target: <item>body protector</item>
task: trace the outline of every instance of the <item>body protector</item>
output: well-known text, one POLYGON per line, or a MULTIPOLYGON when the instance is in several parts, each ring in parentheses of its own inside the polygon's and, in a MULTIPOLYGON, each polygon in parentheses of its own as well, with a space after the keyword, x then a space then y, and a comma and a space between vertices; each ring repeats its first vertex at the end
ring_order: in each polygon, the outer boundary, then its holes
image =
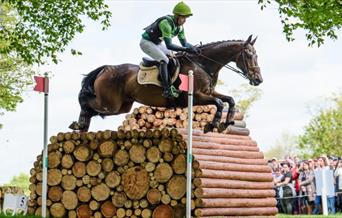
POLYGON ((157 20, 150 25, 144 28, 145 32, 148 36, 148 40, 152 41, 153 43, 158 44, 162 42, 163 41, 162 37, 162 33, 159 27, 160 22, 166 19, 170 25, 174 36, 178 35, 179 33, 182 29, 182 27, 176 25, 171 15, 167 15, 157 19, 157 20))

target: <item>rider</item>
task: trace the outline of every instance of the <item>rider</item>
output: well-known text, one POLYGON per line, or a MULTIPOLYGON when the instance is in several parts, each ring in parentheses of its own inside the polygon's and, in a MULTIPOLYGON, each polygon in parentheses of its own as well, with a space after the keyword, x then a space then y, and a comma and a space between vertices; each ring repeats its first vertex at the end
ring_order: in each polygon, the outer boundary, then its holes
POLYGON ((179 2, 173 9, 173 15, 168 15, 158 18, 154 23, 143 29, 146 31, 142 34, 142 38, 140 42, 140 46, 142 51, 154 59, 160 62, 160 73, 162 82, 163 90, 163 97, 169 98, 178 97, 178 94, 176 88, 169 84, 169 76, 167 67, 169 60, 167 56, 171 53, 169 50, 176 51, 183 51, 191 53, 198 53, 198 49, 187 42, 185 37, 183 25, 188 17, 193 15, 192 14, 190 7, 183 2, 179 2), (179 46, 172 43, 172 38, 177 36, 182 46, 179 46), (160 42, 164 41, 165 45, 160 42))

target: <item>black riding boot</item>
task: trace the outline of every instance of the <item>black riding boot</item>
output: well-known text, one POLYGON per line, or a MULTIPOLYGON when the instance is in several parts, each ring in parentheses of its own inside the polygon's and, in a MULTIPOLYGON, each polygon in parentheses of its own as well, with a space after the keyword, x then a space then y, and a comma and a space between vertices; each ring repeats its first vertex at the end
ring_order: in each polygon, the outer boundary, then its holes
POLYGON ((160 64, 160 69, 161 81, 163 88, 163 92, 162 96, 166 98, 171 98, 173 97, 170 91, 169 77, 168 72, 167 63, 165 61, 161 61, 160 64))

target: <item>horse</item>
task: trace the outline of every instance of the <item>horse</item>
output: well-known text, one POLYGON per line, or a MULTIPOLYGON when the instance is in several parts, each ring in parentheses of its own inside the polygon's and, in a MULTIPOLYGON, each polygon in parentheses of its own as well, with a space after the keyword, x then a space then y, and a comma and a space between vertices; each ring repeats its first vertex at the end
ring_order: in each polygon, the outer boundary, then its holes
MULTIPOLYGON (((179 73, 187 75, 189 70, 193 71, 194 78, 193 105, 207 105, 211 104, 215 105, 217 109, 212 122, 204 126, 204 133, 211 131, 216 127, 220 133, 230 125, 234 124, 235 103, 233 97, 215 92, 215 87, 217 83, 219 72, 223 67, 227 67, 239 73, 248 80, 251 85, 256 86, 263 82, 259 66, 258 67, 257 56, 254 44, 257 38, 252 39, 252 35, 250 35, 247 40, 227 40, 198 45, 200 53, 196 54, 191 54, 183 52, 176 53, 176 58, 180 65, 180 69, 179 73), (224 102, 227 102, 229 107, 227 116, 225 122, 220 123, 224 106, 224 102), (235 62, 240 71, 226 64, 230 62, 235 62)), ((79 93, 79 101, 81 109, 78 122, 74 122, 68 128, 84 132, 88 131, 92 117, 97 115, 104 116, 116 115, 129 112, 134 102, 138 102, 145 105, 159 107, 187 107, 187 92, 181 92, 179 97, 171 100, 167 99, 162 96, 162 88, 154 85, 142 85, 137 82, 137 74, 140 68, 138 65, 130 64, 123 64, 119 65, 104 65, 94 70, 85 76, 82 82, 82 87, 79 93)), ((180 84, 179 78, 174 84, 176 86, 180 84)))

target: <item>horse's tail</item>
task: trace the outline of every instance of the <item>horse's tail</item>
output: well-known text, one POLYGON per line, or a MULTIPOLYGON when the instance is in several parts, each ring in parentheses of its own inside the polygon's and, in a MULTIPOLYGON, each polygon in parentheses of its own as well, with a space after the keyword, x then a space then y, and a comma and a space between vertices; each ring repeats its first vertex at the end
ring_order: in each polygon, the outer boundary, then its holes
POLYGON ((106 66, 107 65, 104 65, 92 71, 86 75, 82 81, 81 90, 78 97, 81 108, 83 111, 88 113, 92 115, 98 115, 99 113, 97 112, 88 105, 88 101, 96 97, 94 89, 94 83, 98 75, 106 66))

